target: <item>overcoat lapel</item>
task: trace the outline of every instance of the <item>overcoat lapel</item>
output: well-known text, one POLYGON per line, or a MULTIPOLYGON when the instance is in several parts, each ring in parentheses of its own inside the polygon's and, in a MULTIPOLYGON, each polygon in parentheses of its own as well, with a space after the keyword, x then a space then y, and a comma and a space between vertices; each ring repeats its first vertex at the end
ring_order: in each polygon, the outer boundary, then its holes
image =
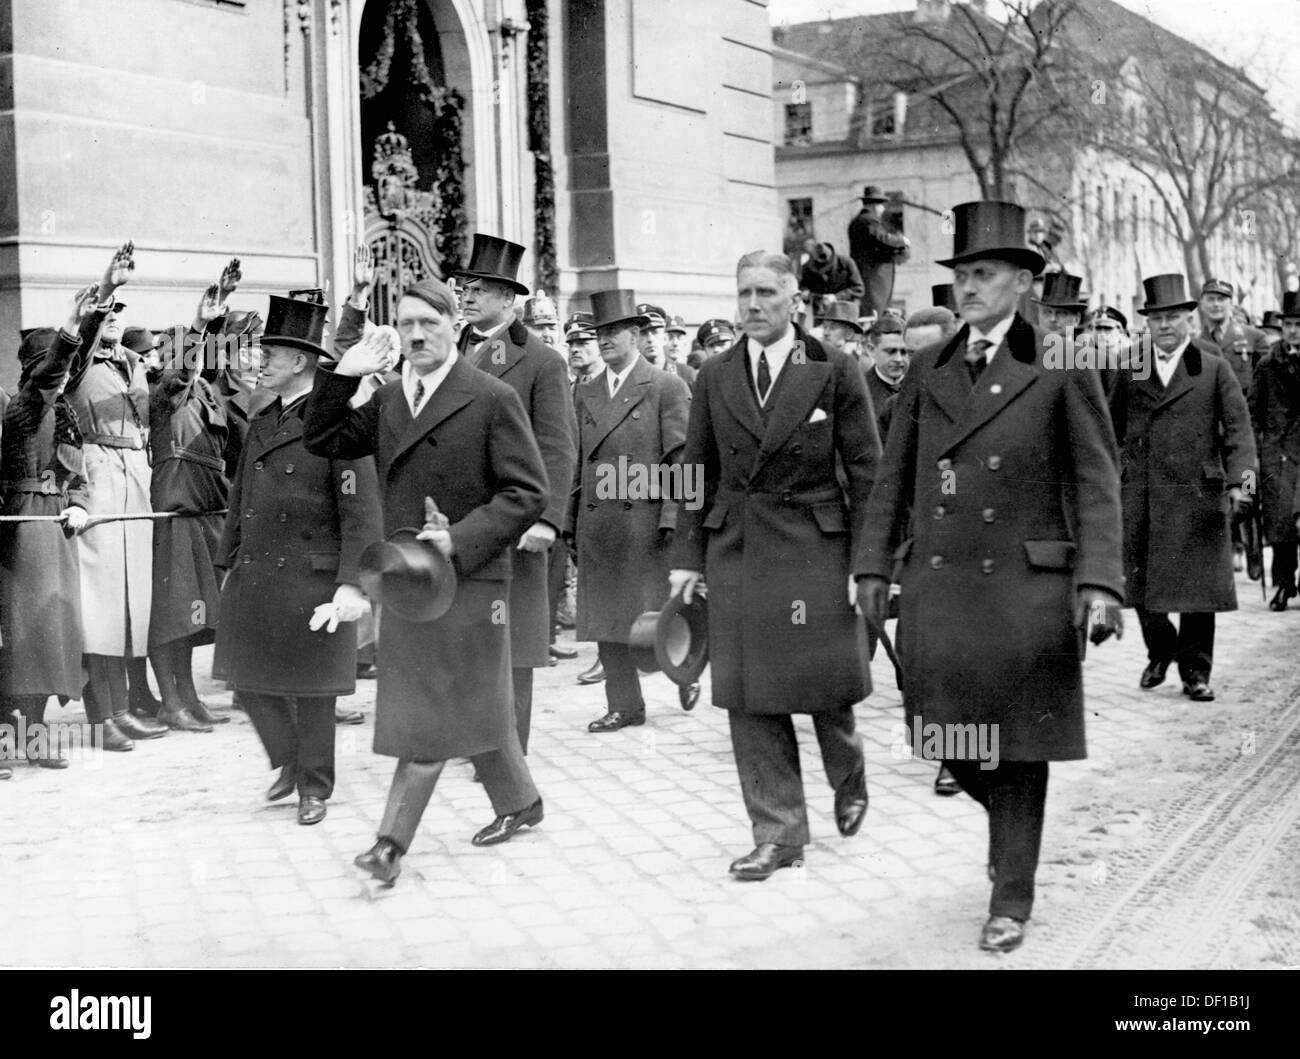
POLYGON ((811 413, 830 378, 831 370, 828 361, 805 357, 797 364, 792 356, 784 365, 773 389, 770 400, 772 404, 758 454, 750 474, 751 481, 762 468, 767 458, 779 450, 792 433, 811 413))
POLYGON ((255 459, 260 459, 275 449, 301 441, 303 425, 301 415, 295 414, 288 417, 282 427, 278 422, 278 416, 274 410, 276 406, 272 405, 254 418, 250 427, 252 452, 255 459))
POLYGON ((588 451, 593 451, 633 410, 649 394, 653 380, 653 372, 660 370, 651 366, 645 359, 638 356, 637 362, 612 399, 608 392, 608 378, 599 379, 600 393, 600 404, 591 408, 596 424, 588 451))
POLYGON ((404 392, 399 389, 394 400, 401 406, 393 410, 393 414, 404 421, 405 428, 393 456, 393 465, 403 455, 422 440, 443 421, 470 402, 473 397, 472 379, 467 373, 477 371, 462 358, 458 358, 445 379, 425 404, 416 418, 412 421, 404 392))
POLYGON ((1169 382, 1165 387, 1161 397, 1155 406, 1155 411, 1161 411, 1194 389, 1194 377, 1201 373, 1202 363, 1201 353, 1194 343, 1190 343, 1180 359, 1169 382))
MULTIPOLYGON (((1037 339, 1034 330, 1018 318, 1013 323, 992 361, 972 388, 965 360, 951 354, 941 371, 933 373, 948 375, 948 380, 943 384, 945 397, 950 399, 959 385, 966 385, 966 398, 954 422, 944 448, 950 450, 990 420, 1001 413, 1038 378, 1040 358, 1037 339)), ((963 332, 958 336, 964 346, 966 337, 963 332)))
POLYGON ((760 441, 764 439, 765 431, 753 393, 753 386, 749 372, 746 351, 747 339, 742 337, 728 352, 721 355, 727 359, 721 374, 721 388, 723 401, 736 419, 760 441))

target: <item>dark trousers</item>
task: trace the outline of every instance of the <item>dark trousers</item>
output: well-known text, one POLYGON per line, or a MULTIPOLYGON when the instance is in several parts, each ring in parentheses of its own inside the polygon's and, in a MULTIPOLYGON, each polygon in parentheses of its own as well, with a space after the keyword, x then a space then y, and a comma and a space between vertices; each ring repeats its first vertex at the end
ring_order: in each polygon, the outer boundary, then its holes
POLYGON ((987 810, 989 825, 989 865, 996 871, 988 914, 1027 920, 1032 912, 1036 871, 1040 852, 1048 774, 1048 762, 1003 761, 993 769, 983 770, 979 761, 944 761, 946 766, 964 790, 987 810))
MULTIPOLYGON (((405 852, 410 848, 423 813, 431 797, 446 762, 420 762, 403 759, 398 761, 391 785, 385 810, 378 832, 379 837, 391 839, 405 852)), ((489 797, 495 816, 502 816, 522 810, 533 804, 539 796, 518 740, 512 736, 504 747, 477 755, 471 759, 489 797)))
POLYGON ((1138 606, 1137 613, 1150 661, 1167 665, 1176 660, 1179 673, 1185 683, 1199 678, 1208 682, 1212 667, 1215 630, 1215 614, 1211 612, 1182 613, 1176 630, 1167 614, 1147 611, 1138 606))
POLYGON ((633 660, 628 644, 608 641, 598 641, 598 657, 605 671, 605 688, 608 712, 619 712, 636 716, 645 716, 645 706, 638 672, 633 660))
MULTIPOLYGON (((732 745, 745 804, 752 826, 755 844, 772 843, 788 846, 805 846, 810 840, 798 748, 791 715, 763 715, 731 710, 729 714, 732 745)), ((852 707, 811 714, 829 784, 834 790, 864 767, 861 737, 856 732, 852 707)))
POLYGON ((549 643, 554 644, 556 636, 558 608, 564 596, 566 584, 568 559, 568 549, 558 539, 550 548, 548 561, 549 643))
POLYGON ((328 800, 333 791, 335 775, 335 696, 281 696, 241 691, 239 695, 241 704, 251 719, 274 768, 293 766, 295 773, 299 797, 313 796, 328 800))
POLYGON ((1298 550, 1300 546, 1294 541, 1288 542, 1284 541, 1272 543, 1271 579, 1275 588, 1284 585, 1295 587, 1298 561, 1298 550))
POLYGON ((526 754, 531 727, 531 712, 533 693, 533 670, 529 668, 513 668, 512 673, 514 692, 514 705, 517 733, 522 752, 526 754))

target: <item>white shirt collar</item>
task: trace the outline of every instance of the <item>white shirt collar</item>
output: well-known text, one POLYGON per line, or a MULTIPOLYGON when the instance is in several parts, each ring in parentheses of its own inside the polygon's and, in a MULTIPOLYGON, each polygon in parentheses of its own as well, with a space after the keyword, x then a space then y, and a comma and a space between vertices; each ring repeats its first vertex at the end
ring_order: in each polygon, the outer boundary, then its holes
POLYGON ((485 335, 488 340, 498 336, 504 332, 513 321, 508 317, 505 321, 488 330, 482 330, 474 325, 469 325, 472 332, 477 332, 485 335))
POLYGON ((1005 339, 1015 316, 1014 312, 986 331, 979 330, 974 325, 970 325, 967 346, 982 339, 991 343, 986 352, 986 363, 991 363, 994 355, 1005 339))
POLYGON ((402 367, 402 385, 412 416, 416 418, 426 405, 433 394, 446 378, 458 357, 458 351, 453 347, 446 360, 439 367, 429 374, 421 376, 417 374, 409 361, 404 361, 402 367), (418 407, 415 402, 415 391, 417 378, 423 385, 423 392, 418 407))
MULTIPOLYGON (((766 353, 771 382, 771 387, 775 387, 779 374, 794 348, 796 333, 792 325, 788 325, 782 336, 768 346, 763 346, 751 337, 747 339, 747 351, 752 379, 757 379, 758 360, 761 354, 766 353)), ((759 395, 760 403, 764 403, 771 392, 770 387, 768 393, 759 395)))
POLYGON ((1164 357, 1158 349, 1155 350, 1155 365, 1158 376, 1163 385, 1167 386, 1191 340, 1190 337, 1182 342, 1168 357, 1164 357))
POLYGON ((611 397, 620 389, 628 376, 641 358, 639 352, 631 358, 628 364, 622 372, 616 373, 605 364, 605 374, 607 378, 607 387, 611 397))

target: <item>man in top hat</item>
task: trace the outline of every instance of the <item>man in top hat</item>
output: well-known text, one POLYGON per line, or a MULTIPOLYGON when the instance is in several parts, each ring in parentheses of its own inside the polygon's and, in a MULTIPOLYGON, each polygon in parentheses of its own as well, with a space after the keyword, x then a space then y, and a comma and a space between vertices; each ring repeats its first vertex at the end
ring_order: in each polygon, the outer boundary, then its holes
POLYGON ((851 358, 827 348, 793 324, 797 287, 793 264, 785 255, 756 251, 737 262, 737 302, 746 338, 701 368, 682 464, 703 469, 703 502, 682 505, 670 576, 673 594, 691 603, 701 578, 707 581, 713 704, 728 711, 733 752, 756 847, 731 865, 733 877, 759 881, 800 860, 810 836, 792 714, 811 714, 834 802, 835 826, 845 838, 858 832, 867 809, 865 770, 852 707, 871 690, 861 625, 852 608, 850 569, 852 546, 863 530, 863 511, 876 474, 879 444, 862 374, 851 358))
POLYGON ((554 301, 546 295, 545 290, 539 290, 537 294, 525 300, 522 322, 529 332, 546 346, 558 351, 560 347, 560 335, 558 313, 554 301))
POLYGON ((630 630, 640 613, 661 608, 667 597, 666 552, 678 515, 678 501, 692 499, 674 494, 673 482, 686 482, 677 466, 683 446, 691 397, 686 384, 673 374, 654 369, 637 350, 647 320, 630 289, 593 292, 592 311, 605 371, 599 379, 579 389, 577 399, 579 458, 567 534, 575 543, 578 569, 576 637, 584 641, 595 641, 605 677, 607 713, 588 724, 589 733, 606 733, 645 723, 645 707, 639 676, 628 646, 630 630), (652 489, 637 488, 637 481, 654 483, 652 489))
POLYGON ((1261 320, 1260 329, 1264 334, 1270 351, 1276 348, 1282 339, 1282 318, 1279 312, 1275 310, 1266 310, 1261 320))
POLYGON ((1300 465, 1300 292, 1286 291, 1283 296, 1280 343, 1257 363, 1249 403, 1257 435, 1261 475, 1260 490, 1264 536, 1272 548, 1271 579, 1276 589, 1269 607, 1276 612, 1287 609, 1289 600, 1297 596, 1297 530, 1294 516, 1300 495, 1297 491, 1297 469, 1300 465))
POLYGON ((304 434, 312 451, 333 458, 359 458, 374 453, 378 466, 385 534, 425 525, 418 539, 437 549, 455 572, 456 588, 448 609, 434 620, 416 621, 385 609, 380 640, 374 751, 399 758, 375 845, 354 863, 382 883, 393 883, 447 759, 470 755, 497 816, 471 840, 477 846, 500 843, 543 820, 543 806, 522 751, 513 704, 510 628, 501 621, 503 609, 514 605, 509 583, 518 540, 546 509, 546 469, 518 395, 507 382, 470 366, 455 347, 456 295, 441 281, 426 278, 405 289, 397 305, 396 322, 404 357, 401 379, 380 388, 364 406, 348 407, 359 380, 387 362, 380 342, 367 338, 344 353, 332 371, 321 371, 308 404, 304 434))
POLYGON ((1110 400, 1115 432, 1123 454, 1124 549, 1128 599, 1137 612, 1150 659, 1140 678, 1140 687, 1150 690, 1164 682, 1169 665, 1176 659, 1185 694, 1196 701, 1212 701, 1211 676, 1216 612, 1236 610, 1229 517, 1239 516, 1255 495, 1258 467, 1247 405, 1235 372, 1210 343, 1191 337, 1192 315, 1198 303, 1187 295, 1182 274, 1164 274, 1144 279, 1145 306, 1137 311, 1147 317, 1154 356, 1145 356, 1139 370, 1122 371, 1110 400), (1177 631, 1168 616, 1172 611, 1181 615, 1177 631))
POLYGON ((1025 244, 1025 210, 1011 203, 980 201, 955 207, 954 256, 938 263, 952 269, 963 326, 953 338, 917 353, 894 405, 891 427, 855 564, 864 612, 885 620, 892 568, 901 563, 897 646, 904 671, 904 700, 910 737, 972 724, 989 737, 984 750, 950 740, 943 757, 956 782, 988 811, 991 902, 979 945, 987 951, 1007 951, 1020 945, 1032 908, 1050 762, 1085 757, 1081 654, 1085 621, 1095 643, 1121 630, 1122 573, 1118 459, 1100 383, 1095 373, 1047 368, 1044 337, 1021 318, 1016 308, 1043 264, 1040 255, 1025 244))
POLYGON ((852 259, 836 253, 832 244, 808 239, 805 244, 809 255, 801 270, 799 281, 804 300, 813 310, 815 315, 820 315, 826 302, 833 300, 849 303, 855 318, 866 289, 859 269, 852 259))
POLYGON ((267 793, 271 801, 299 793, 298 823, 310 826, 323 820, 335 780, 334 741, 335 699, 355 692, 357 643, 355 623, 370 607, 359 586, 358 561, 364 548, 381 537, 378 486, 371 458, 333 459, 310 453, 303 442, 303 413, 318 367, 328 307, 309 301, 271 296, 257 385, 274 399, 252 418, 230 490, 229 510, 214 563, 230 573, 223 583, 213 673, 231 682, 279 775, 267 793))
POLYGON ((889 305, 894 285, 895 265, 906 253, 911 242, 905 237, 890 231, 882 221, 883 204, 888 201, 878 185, 867 185, 862 196, 863 207, 848 225, 849 255, 857 266, 866 289, 861 305, 862 315, 878 314, 889 305))
POLYGON ((1063 272, 1053 272, 1044 276, 1041 295, 1037 300, 1039 326, 1048 334, 1065 335, 1068 329, 1079 329, 1087 304, 1087 298, 1080 293, 1082 278, 1063 272))
POLYGON ((1254 367, 1260 357, 1269 351, 1266 336, 1258 329, 1237 321, 1233 314, 1235 291, 1232 284, 1212 277, 1203 283, 1198 303, 1198 311, 1201 339, 1208 343, 1232 368, 1243 392, 1248 398, 1252 387, 1254 367))
POLYGON ((462 278, 462 310, 468 325, 460 335, 458 348, 469 364, 509 384, 521 399, 547 472, 548 503, 535 523, 524 531, 512 553, 513 571, 510 589, 510 626, 515 705, 521 746, 527 751, 531 721, 533 669, 549 665, 550 626, 548 588, 548 553, 565 524, 565 510, 576 457, 574 413, 564 361, 512 317, 515 298, 529 291, 516 277, 524 246, 476 232, 469 264, 457 274, 462 278))

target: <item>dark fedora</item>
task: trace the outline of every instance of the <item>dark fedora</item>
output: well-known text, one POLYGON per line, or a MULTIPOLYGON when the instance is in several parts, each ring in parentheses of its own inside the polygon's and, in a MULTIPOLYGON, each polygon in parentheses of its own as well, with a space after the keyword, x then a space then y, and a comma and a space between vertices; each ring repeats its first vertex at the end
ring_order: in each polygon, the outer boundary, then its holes
POLYGON ((707 602, 697 591, 690 605, 685 604, 680 595, 672 596, 661 610, 644 612, 633 623, 629 636, 629 650, 638 669, 645 673, 662 672, 681 687, 697 683, 708 661, 707 602))
POLYGON ((935 262, 949 268, 963 263, 984 259, 1002 260, 1030 271, 1037 277, 1043 270, 1046 261, 1038 252, 1028 248, 1026 241, 1026 212, 1022 206, 1008 202, 981 200, 960 204, 954 208, 954 249, 952 257, 935 262))
POLYGON ((261 340, 263 346, 279 345, 308 352, 318 356, 330 356, 321 344, 328 310, 326 305, 297 298, 271 295, 264 333, 261 340))
POLYGON ((862 201, 867 204, 876 203, 883 203, 889 201, 887 197, 883 193, 882 188, 878 185, 867 184, 864 188, 862 196, 862 201))
POLYGON ((932 306, 945 308, 955 313, 957 309, 955 298, 953 291, 953 284, 932 284, 932 306))
POLYGON ((418 529, 403 528, 394 532, 387 540, 373 543, 365 548, 359 559, 359 580, 364 591, 399 618, 412 622, 428 622, 436 620, 447 612, 455 598, 457 579, 453 566, 431 542, 417 540, 418 529))
POLYGON ((863 334, 864 330, 859 322, 857 314, 854 309, 854 303, 837 300, 828 304, 822 314, 818 316, 816 322, 820 324, 829 321, 835 321, 849 326, 859 334, 863 334))
POLYGON ((1158 311, 1182 309, 1190 310, 1197 307, 1197 301, 1187 296, 1185 279, 1183 274, 1162 274, 1143 279, 1145 305, 1135 311, 1140 315, 1147 315, 1152 312, 1158 311))
POLYGON ((593 292, 591 298, 593 320, 592 327, 598 328, 622 322, 633 322, 639 327, 649 326, 649 317, 640 312, 635 297, 634 291, 630 289, 615 289, 613 290, 593 292))
POLYGON ((1281 319, 1300 317, 1300 291, 1287 290, 1283 294, 1282 306, 1279 317, 1281 319))
POLYGON ((521 245, 493 236, 475 232, 469 264, 455 272, 456 276, 466 277, 503 283, 519 294, 528 295, 529 289, 517 280, 519 266, 526 248, 521 245))
MULTIPOLYGON (((1282 316, 1277 310, 1265 310, 1259 327, 1263 330, 1280 331, 1281 327, 1282 316)), ((1297 307, 1294 315, 1300 316, 1300 307, 1297 307)))
POLYGON ((1041 305, 1065 310, 1084 311, 1087 307, 1087 298, 1081 294, 1082 278, 1063 272, 1051 272, 1043 277, 1042 296, 1035 300, 1041 305))

